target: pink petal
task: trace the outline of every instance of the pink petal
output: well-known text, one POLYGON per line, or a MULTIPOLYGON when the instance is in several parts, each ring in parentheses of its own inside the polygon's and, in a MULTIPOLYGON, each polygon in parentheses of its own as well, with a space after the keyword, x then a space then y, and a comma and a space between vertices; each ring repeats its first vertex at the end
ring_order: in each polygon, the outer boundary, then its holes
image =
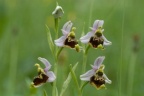
POLYGON ((102 27, 104 23, 104 21, 102 20, 95 20, 94 25, 93 23, 93 28, 95 31, 98 27, 102 27))
POLYGON ((61 30, 62 30, 63 35, 68 35, 69 31, 70 32, 72 25, 73 25, 71 21, 67 21, 69 22, 66 22, 61 30))
POLYGON ((100 66, 105 58, 105 56, 99 56, 95 61, 93 66, 91 67, 95 70, 99 69, 100 66))
POLYGON ((49 78, 48 78, 47 82, 53 82, 56 78, 55 74, 51 71, 49 71, 46 73, 49 78))
POLYGON ((92 69, 90 70, 85 73, 81 75, 80 74, 80 79, 84 81, 90 81, 90 79, 95 73, 96 72, 92 69))
POLYGON ((38 61, 39 59, 45 66, 45 67, 44 71, 47 72, 51 67, 51 63, 50 65, 49 61, 44 58, 38 57, 38 61))

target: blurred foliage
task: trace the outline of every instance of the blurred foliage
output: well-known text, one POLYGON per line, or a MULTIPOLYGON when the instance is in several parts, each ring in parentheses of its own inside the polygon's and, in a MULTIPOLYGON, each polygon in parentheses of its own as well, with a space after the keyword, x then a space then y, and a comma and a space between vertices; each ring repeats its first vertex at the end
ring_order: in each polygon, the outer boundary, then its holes
MULTIPOLYGON (((143 82, 144 78, 143 73, 143 57, 142 49, 144 45, 142 38, 144 38, 143 26, 144 24, 144 14, 143 7, 144 1, 140 0, 57 0, 59 4, 63 7, 65 13, 60 22, 59 35, 60 37, 62 34, 60 30, 65 22, 71 20, 76 28, 76 39, 80 38, 83 27, 85 22, 85 33, 91 30, 88 28, 93 25, 94 20, 98 19, 102 19, 105 21, 104 26, 104 34, 108 40, 112 41, 113 45, 106 47, 105 51, 90 49, 88 55, 87 70, 89 70, 91 65, 98 56, 105 55, 106 57, 104 63, 106 67, 105 72, 112 81, 112 85, 107 85, 107 90, 97 90, 89 84, 84 88, 83 96, 87 96, 91 94, 91 96, 97 95, 98 96, 117 96, 119 93, 119 72, 121 72, 121 96, 127 96, 127 90, 130 87, 127 84, 129 80, 128 76, 129 66, 131 66, 130 62, 132 54, 136 55, 136 60, 135 73, 130 75, 134 75, 133 85, 132 96, 139 95, 137 96, 142 96, 144 88, 143 82), (133 38, 136 34, 139 38, 137 44, 139 50, 134 53, 133 48, 135 45, 133 38), (89 10, 92 8, 92 11, 89 10)), ((41 63, 36 59, 39 57, 43 57, 48 59, 53 66, 54 60, 50 51, 47 41, 47 37, 46 28, 45 24, 49 26, 53 39, 54 37, 54 20, 51 13, 55 8, 56 4, 56 0, 1 0, 0 3, 0 65, 1 63, 0 72, 0 81, 1 83, 0 88, 0 92, 1 96, 42 96, 44 88, 49 96, 51 96, 52 86, 48 83, 41 87, 37 89, 31 89, 29 85, 33 79, 33 77, 37 74, 36 69, 34 66, 35 63, 41 63)), ((74 50, 72 50, 65 48, 60 55, 59 60, 59 65, 57 81, 57 86, 59 91, 61 90, 63 82, 65 81, 69 72, 69 64, 75 64, 76 62, 80 62, 76 71, 77 79, 81 73, 82 56, 82 52, 78 53, 74 50)), ((65 94, 65 96, 77 96, 74 83, 73 80, 65 94)))

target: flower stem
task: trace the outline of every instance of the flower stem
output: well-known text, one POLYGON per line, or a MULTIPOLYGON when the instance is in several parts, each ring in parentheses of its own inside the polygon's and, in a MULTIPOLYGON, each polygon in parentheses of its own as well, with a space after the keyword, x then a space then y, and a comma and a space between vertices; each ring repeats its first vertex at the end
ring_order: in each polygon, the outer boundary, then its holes
POLYGON ((120 53, 121 51, 120 55, 121 53, 120 58, 121 58, 119 68, 119 91, 118 89, 119 95, 117 96, 121 96, 122 86, 122 72, 123 58, 123 40, 124 42, 123 38, 124 34, 123 36, 124 32, 124 24, 125 10, 125 0, 123 0, 123 5, 122 9, 123 7, 122 20, 122 24, 121 37, 121 49, 120 53))
MULTIPOLYGON (((87 58, 87 54, 90 47, 90 45, 88 45, 85 50, 83 54, 83 62, 82 69, 82 73, 84 73, 86 68, 87 58)), ((81 87, 83 83, 81 80, 81 87)))
POLYGON ((83 83, 80 89, 82 93, 84 87, 88 84, 88 82, 84 82, 86 83, 83 83))
MULTIPOLYGON (((52 96, 56 96, 56 79, 53 83, 53 85, 52 96)), ((57 77, 57 68, 58 60, 55 60, 54 68, 54 72, 57 77)))
POLYGON ((59 22, 59 18, 55 18, 55 31, 56 33, 55 38, 58 38, 58 34, 59 22))
POLYGON ((79 86, 78 81, 74 72, 72 69, 72 65, 70 65, 70 68, 71 74, 74 80, 78 90, 78 96, 82 96, 81 90, 79 86))
MULTIPOLYGON (((60 51, 57 51, 57 47, 55 47, 55 51, 56 53, 54 58, 55 58, 54 71, 54 72, 57 78, 57 71, 58 61, 58 57, 60 53, 62 51, 58 52, 60 51)), ((58 25, 59 21, 59 18, 55 18, 54 21, 55 19, 55 39, 59 38, 58 37, 58 31, 59 23, 58 25)), ((53 85, 52 96, 56 96, 57 92, 56 94, 56 79, 53 83, 53 85)))
POLYGON ((57 60, 58 58, 58 57, 63 49, 65 47, 62 47, 58 50, 57 55, 57 60))
POLYGON ((17 72, 17 66, 18 62, 17 64, 18 58, 18 41, 17 43, 18 39, 16 36, 15 38, 11 37, 11 40, 10 47, 11 45, 10 50, 10 58, 9 62, 10 60, 9 65, 9 69, 6 71, 9 71, 9 80, 11 80, 7 83, 9 84, 7 92, 9 94, 14 95, 15 90, 14 90, 13 86, 17 85, 16 84, 15 80, 16 82, 17 72))
POLYGON ((127 90, 127 96, 132 96, 133 88, 133 83, 135 70, 136 58, 137 57, 136 53, 132 53, 130 61, 129 65, 130 64, 128 71, 128 77, 127 90))

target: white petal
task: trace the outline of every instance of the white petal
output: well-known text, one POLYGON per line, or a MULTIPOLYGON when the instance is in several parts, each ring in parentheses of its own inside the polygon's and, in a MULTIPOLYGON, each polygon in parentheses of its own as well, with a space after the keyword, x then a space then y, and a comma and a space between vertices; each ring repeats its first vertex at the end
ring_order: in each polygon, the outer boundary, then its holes
POLYGON ((95 61, 93 66, 91 67, 95 70, 99 69, 100 66, 105 58, 105 56, 99 56, 95 61))
POLYGON ((95 20, 95 21, 92 28, 90 29, 93 29, 94 32, 98 27, 98 24, 99 20, 95 20))
POLYGON ((92 30, 91 32, 89 32, 84 36, 79 39, 81 40, 88 39, 94 35, 95 34, 92 30))
POLYGON ((103 76, 105 78, 105 82, 109 84, 113 83, 112 82, 112 81, 108 79, 108 78, 104 73, 103 76))
POLYGON ((50 71, 46 73, 49 78, 48 78, 47 82, 53 82, 56 78, 55 74, 51 71, 50 71))
POLYGON ((104 20, 99 20, 98 25, 98 27, 102 27, 104 23, 104 20))
POLYGON ((93 69, 91 70, 90 70, 85 73, 81 75, 80 74, 80 79, 84 81, 90 81, 90 78, 94 75, 95 71, 93 69))
POLYGON ((85 44, 89 42, 90 38, 81 40, 80 41, 85 44))
POLYGON ((95 20, 94 25, 93 23, 93 28, 95 31, 98 27, 102 27, 104 23, 104 21, 102 20, 95 20))
POLYGON ((64 42, 66 38, 66 36, 62 36, 58 39, 53 41, 56 43, 63 42, 64 42))
POLYGON ((58 42, 60 43, 55 43, 56 46, 63 47, 64 46, 64 42, 58 42))
POLYGON ((45 66, 45 67, 44 71, 47 72, 51 67, 51 63, 50 65, 49 61, 44 58, 38 57, 38 61, 39 59, 45 66))
POLYGON ((105 42, 105 40, 103 45, 109 46, 107 45, 112 45, 112 43, 110 42, 105 42))
POLYGON ((63 35, 68 35, 68 34, 70 31, 73 24, 71 21, 69 21, 65 23, 62 29, 62 31, 63 35))
POLYGON ((64 45, 65 39, 68 37, 64 36, 61 36, 60 38, 54 41, 56 43, 54 44, 60 47, 63 47, 64 45))
POLYGON ((66 31, 62 29, 61 30, 64 36, 67 36, 70 32, 71 31, 66 31))
POLYGON ((104 45, 111 45, 113 43, 111 42, 106 39, 104 35, 102 35, 102 37, 104 40, 104 45))

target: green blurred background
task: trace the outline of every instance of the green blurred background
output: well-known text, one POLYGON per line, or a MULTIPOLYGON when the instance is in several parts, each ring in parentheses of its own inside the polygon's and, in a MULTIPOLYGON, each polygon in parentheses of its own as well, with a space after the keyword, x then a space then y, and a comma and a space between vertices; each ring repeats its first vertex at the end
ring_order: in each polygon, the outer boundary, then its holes
MULTIPOLYGON (((143 96, 144 86, 143 82, 144 78, 143 72, 144 68, 143 62, 144 56, 142 52, 144 45, 142 38, 144 38, 143 28, 144 24, 144 5, 144 1, 140 0, 57 0, 60 6, 62 6, 65 13, 64 14, 60 21, 59 36, 63 35, 60 30, 65 22, 71 20, 76 28, 76 35, 77 39, 80 38, 83 28, 85 22, 85 26, 84 31, 86 33, 91 30, 88 28, 93 25, 93 22, 97 19, 101 19, 105 21, 103 29, 105 29, 104 34, 108 40, 112 41, 112 45, 107 47, 104 51, 92 49, 92 47, 89 51, 88 56, 87 66, 86 68, 88 71, 91 67, 90 66, 98 56, 106 56, 104 63, 106 67, 105 72, 112 81, 111 85, 106 84, 108 90, 97 90, 89 84, 84 88, 84 92, 83 96, 128 96, 128 92, 133 96, 143 96), (138 49, 134 52, 134 47, 138 49)), ((48 83, 35 90, 30 90, 29 85, 33 78, 37 74, 37 70, 34 66, 35 63, 40 63, 44 67, 36 58, 41 57, 47 58, 52 65, 54 64, 54 60, 51 53, 48 45, 47 38, 46 25, 48 25, 54 38, 54 21, 53 17, 51 13, 55 8, 56 4, 56 0, 1 0, 0 3, 0 84, 0 96, 42 96, 44 90, 46 90, 48 96, 51 96, 52 86, 48 83)), ((65 48, 60 55, 59 62, 58 70, 57 83, 58 91, 60 92, 63 82, 66 78, 69 72, 69 64, 73 64, 73 66, 76 62, 80 62, 76 70, 76 74, 79 81, 79 75, 82 74, 81 71, 83 56, 82 52, 78 53, 74 50, 72 50, 65 48)), ((77 92, 74 81, 72 80, 69 86, 64 95, 67 96, 77 96, 77 92)), ((52 68, 53 71, 53 65, 52 68)))

